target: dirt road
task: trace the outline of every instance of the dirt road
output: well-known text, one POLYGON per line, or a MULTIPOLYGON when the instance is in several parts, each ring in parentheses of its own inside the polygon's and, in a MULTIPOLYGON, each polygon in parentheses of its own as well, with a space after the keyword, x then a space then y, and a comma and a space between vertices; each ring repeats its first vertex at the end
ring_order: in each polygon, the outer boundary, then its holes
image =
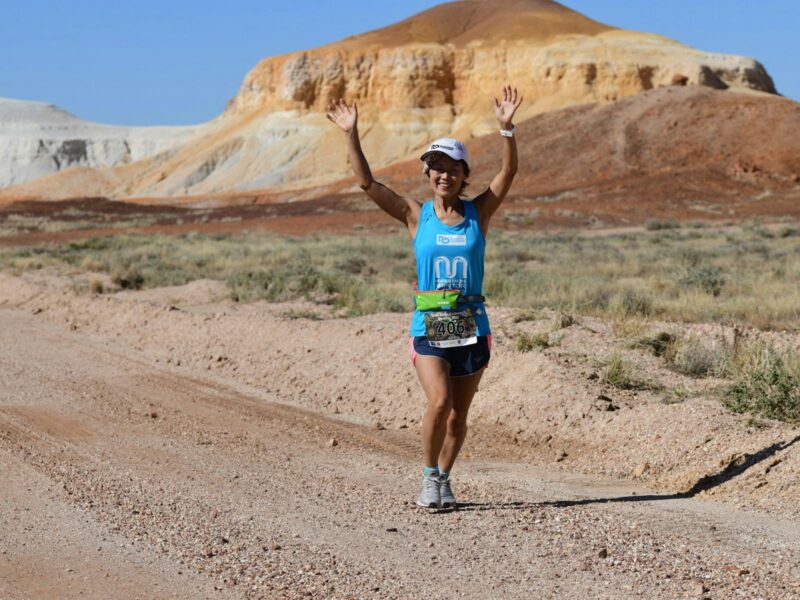
POLYGON ((525 464, 475 458, 460 463, 454 488, 463 506, 455 512, 427 512, 413 507, 419 481, 418 436, 414 429, 374 430, 299 408, 266 392, 160 364, 125 344, 38 319, 25 310, 0 310, 0 598, 483 598, 800 598, 800 524, 707 502, 648 492, 632 484, 545 472, 525 464))

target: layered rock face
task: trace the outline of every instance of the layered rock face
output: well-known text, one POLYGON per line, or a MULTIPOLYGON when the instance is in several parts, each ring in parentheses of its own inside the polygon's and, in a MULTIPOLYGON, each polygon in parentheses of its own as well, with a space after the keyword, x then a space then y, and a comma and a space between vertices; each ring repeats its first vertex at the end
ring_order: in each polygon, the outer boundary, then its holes
MULTIPOLYGON (((370 35, 316 50, 300 52, 263 61, 250 72, 228 111, 245 112, 253 109, 323 111, 330 100, 342 97, 380 106, 380 110, 428 110, 450 106, 454 124, 459 114, 486 103, 486 97, 510 80, 525 90, 529 103, 527 110, 530 115, 579 103, 606 102, 671 83, 676 74, 686 76, 686 83, 717 88, 752 89, 775 94, 774 84, 764 68, 753 59, 700 52, 663 37, 606 28, 575 15, 575 26, 565 19, 559 29, 547 28, 542 36, 533 17, 528 38, 510 39, 480 28, 470 32, 476 39, 461 37, 461 43, 414 42, 401 46, 381 44, 370 35)), ((515 18, 511 6, 506 17, 512 22, 515 18)), ((435 20, 438 9, 432 9, 430 18, 435 20)))
MULTIPOLYGON (((469 0, 442 5, 386 28, 349 38, 329 46, 263 60, 249 73, 223 115, 213 123, 196 131, 190 142, 167 147, 153 141, 150 157, 115 174, 105 193, 112 196, 203 194, 258 188, 300 188, 332 181, 349 174, 341 135, 323 116, 328 101, 341 97, 360 103, 362 145, 375 168, 415 155, 433 138, 448 135, 469 139, 496 130, 490 99, 508 81, 518 86, 526 97, 517 122, 541 113, 584 103, 607 103, 679 80, 691 85, 775 93, 774 85, 762 65, 749 58, 703 53, 659 36, 618 30, 593 21, 550 0, 469 0)), ((80 194, 81 177, 69 173, 38 189, 59 190, 61 195, 80 194)), ((89 166, 123 163, 138 160, 124 148, 107 142, 109 162, 84 161, 89 166)), ((52 147, 49 156, 84 156, 79 146, 52 147)), ((19 150, 29 156, 38 151, 30 145, 19 150)), ((14 182, 28 177, 17 167, 14 182)))
POLYGON ((0 98, 0 188, 26 182, 71 167, 112 167, 128 164, 168 152, 197 135, 203 126, 181 127, 119 127, 86 122, 50 104, 0 98))

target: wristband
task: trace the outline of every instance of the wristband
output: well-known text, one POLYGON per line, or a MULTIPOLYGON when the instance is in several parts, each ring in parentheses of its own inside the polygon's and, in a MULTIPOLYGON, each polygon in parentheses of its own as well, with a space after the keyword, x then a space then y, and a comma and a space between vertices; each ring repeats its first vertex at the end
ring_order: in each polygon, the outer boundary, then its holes
POLYGON ((509 129, 502 129, 501 127, 500 132, 501 136, 510 138, 515 137, 513 133, 515 128, 512 124, 512 127, 509 129))

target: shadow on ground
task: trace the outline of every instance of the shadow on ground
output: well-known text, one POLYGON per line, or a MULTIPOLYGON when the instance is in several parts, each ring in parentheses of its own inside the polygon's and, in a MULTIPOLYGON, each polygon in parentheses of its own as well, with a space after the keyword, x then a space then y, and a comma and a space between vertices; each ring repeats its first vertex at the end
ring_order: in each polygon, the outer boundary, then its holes
POLYGON ((442 513, 453 512, 454 510, 469 511, 496 510, 517 510, 547 507, 562 508, 593 504, 661 501, 678 500, 691 498, 701 493, 722 485, 745 472, 766 459, 800 441, 800 434, 787 442, 778 442, 752 454, 745 453, 732 457, 719 472, 703 476, 687 490, 683 492, 660 494, 627 495, 623 496, 535 502, 512 501, 508 502, 467 503, 459 503, 457 509, 443 509, 436 512, 442 513))

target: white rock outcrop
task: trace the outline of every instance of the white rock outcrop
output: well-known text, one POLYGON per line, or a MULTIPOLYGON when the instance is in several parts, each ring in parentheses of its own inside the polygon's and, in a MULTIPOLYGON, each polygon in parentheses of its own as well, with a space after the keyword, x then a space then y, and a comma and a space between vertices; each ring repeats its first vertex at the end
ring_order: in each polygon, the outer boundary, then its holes
POLYGON ((208 125, 180 127, 126 127, 98 124, 85 121, 51 104, 0 98, 0 188, 27 182, 72 167, 116 167, 149 158, 175 149, 203 131, 208 125))

